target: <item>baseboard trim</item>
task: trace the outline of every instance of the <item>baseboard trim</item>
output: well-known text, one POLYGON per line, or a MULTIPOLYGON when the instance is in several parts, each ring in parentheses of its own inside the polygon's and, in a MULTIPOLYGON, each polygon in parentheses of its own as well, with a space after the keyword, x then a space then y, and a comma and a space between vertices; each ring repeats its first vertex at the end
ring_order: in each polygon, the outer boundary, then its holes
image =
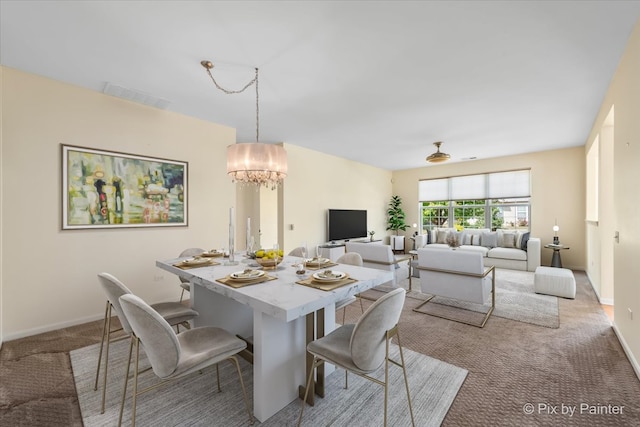
POLYGON ((600 303, 600 304, 605 305, 613 306, 614 305, 614 301, 613 299, 605 298, 598 298, 600 303))
POLYGON ((104 318, 104 314, 100 315, 94 315, 76 319, 34 328, 3 335, 3 342, 14 340, 53 331, 59 329, 74 326, 104 318))
POLYGON ((638 379, 640 380, 640 365, 634 356, 626 342, 623 336, 620 332, 614 320, 612 324, 613 329, 627 357, 633 368, 638 379))

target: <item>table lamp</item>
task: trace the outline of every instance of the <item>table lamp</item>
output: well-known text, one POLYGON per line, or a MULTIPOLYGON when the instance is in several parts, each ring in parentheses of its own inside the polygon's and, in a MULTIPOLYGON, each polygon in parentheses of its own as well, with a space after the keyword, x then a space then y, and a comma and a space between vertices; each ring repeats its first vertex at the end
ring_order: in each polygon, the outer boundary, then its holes
POLYGON ((558 245, 559 243, 559 238, 557 234, 557 233, 559 230, 559 225, 558 227, 557 224, 553 226, 554 236, 553 240, 553 244, 558 245))

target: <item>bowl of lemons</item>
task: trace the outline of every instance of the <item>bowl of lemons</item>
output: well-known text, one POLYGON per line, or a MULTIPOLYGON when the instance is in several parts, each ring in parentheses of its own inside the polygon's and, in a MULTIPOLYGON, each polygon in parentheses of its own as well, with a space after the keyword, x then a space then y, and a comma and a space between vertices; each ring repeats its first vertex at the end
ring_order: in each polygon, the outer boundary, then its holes
POLYGON ((255 257, 255 261, 259 264, 265 269, 275 269, 283 260, 284 253, 283 250, 267 249, 260 249, 254 253, 255 257))

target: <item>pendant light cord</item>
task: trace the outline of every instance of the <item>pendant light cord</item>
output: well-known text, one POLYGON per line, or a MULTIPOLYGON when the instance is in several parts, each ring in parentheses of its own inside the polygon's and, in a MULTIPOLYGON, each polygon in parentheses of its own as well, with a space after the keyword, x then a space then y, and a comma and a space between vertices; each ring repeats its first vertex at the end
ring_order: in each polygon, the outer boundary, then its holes
POLYGON ((210 70, 215 66, 209 61, 201 61, 201 65, 205 68, 209 76, 216 87, 227 95, 232 94, 236 94, 244 92, 250 86, 255 83, 256 95, 256 142, 259 142, 259 95, 258 80, 259 70, 256 66, 255 71, 255 77, 249 82, 240 90, 230 90, 226 89, 219 85, 213 76, 210 70))

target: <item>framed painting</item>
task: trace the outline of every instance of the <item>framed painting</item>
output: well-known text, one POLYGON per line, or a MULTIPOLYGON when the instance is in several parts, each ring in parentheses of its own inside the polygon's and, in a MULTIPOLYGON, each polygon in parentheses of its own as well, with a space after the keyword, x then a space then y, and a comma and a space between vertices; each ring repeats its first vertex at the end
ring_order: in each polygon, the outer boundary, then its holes
POLYGON ((188 163, 184 162, 67 145, 62 144, 62 229, 95 229, 133 227, 155 227, 184 226, 188 225, 188 163))

